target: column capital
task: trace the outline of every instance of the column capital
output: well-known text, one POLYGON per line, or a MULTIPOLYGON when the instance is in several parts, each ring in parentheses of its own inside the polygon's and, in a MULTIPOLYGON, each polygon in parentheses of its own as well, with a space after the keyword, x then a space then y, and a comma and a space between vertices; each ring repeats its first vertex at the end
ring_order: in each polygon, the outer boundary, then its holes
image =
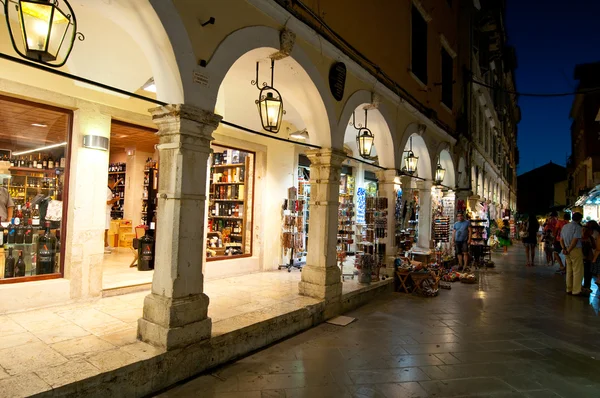
POLYGON ((397 174, 395 169, 387 169, 383 170, 380 170, 376 171, 376 174, 378 179, 380 183, 395 183, 395 181, 397 174))
POLYGON ((306 155, 311 162, 311 167, 321 165, 330 165, 336 167, 341 167, 342 163, 347 159, 346 153, 342 150, 331 148, 325 148, 321 149, 307 150, 306 155))
POLYGON ((420 190, 431 190, 432 184, 432 182, 430 181, 418 181, 417 184, 417 188, 420 190))
POLYGON ((171 135, 185 135, 207 140, 212 141, 212 133, 218 126, 222 118, 221 116, 214 113, 191 105, 183 104, 171 104, 150 109, 149 112, 151 113, 153 122, 159 127, 158 136, 163 137, 171 135))

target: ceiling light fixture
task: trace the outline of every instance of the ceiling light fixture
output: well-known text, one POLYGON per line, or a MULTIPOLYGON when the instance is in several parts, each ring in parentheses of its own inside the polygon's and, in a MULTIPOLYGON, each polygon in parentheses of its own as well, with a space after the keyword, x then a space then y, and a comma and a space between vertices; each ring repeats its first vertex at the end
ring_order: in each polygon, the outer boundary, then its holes
POLYGON ((23 58, 52 67, 60 67, 65 64, 72 50, 75 38, 81 41, 85 39, 84 35, 77 31, 77 21, 72 8, 67 0, 62 0, 62 4, 57 0, 0 0, 4 5, 4 12, 9 34, 14 50, 23 58))
POLYGON ((405 166, 403 169, 406 173, 411 174, 411 175, 416 172, 419 158, 415 155, 412 149, 412 137, 410 137, 410 148, 407 155, 405 159, 405 166))
POLYGON ((47 124, 39 123, 32 123, 31 126, 37 127, 41 127, 43 128, 47 127, 47 124))
POLYGON ((67 142, 61 142, 63 143, 54 144, 34 149, 25 151, 17 152, 13 152, 12 155, 14 156, 18 156, 36 152, 55 148, 65 146, 67 145, 67 142))
POLYGON ((445 177, 446 170, 442 167, 438 158, 438 162, 435 173, 435 181, 436 185, 441 185, 445 177))
POLYGON ((259 72, 259 61, 256 65, 256 80, 252 80, 251 84, 256 86, 260 90, 259 97, 255 102, 258 108, 262 126, 264 130, 274 133, 278 133, 280 129, 283 116, 285 112, 283 108, 283 102, 282 97, 278 91, 274 87, 274 66, 275 60, 271 59, 271 84, 269 85, 265 82, 262 83, 262 88, 259 88, 258 78, 259 72))

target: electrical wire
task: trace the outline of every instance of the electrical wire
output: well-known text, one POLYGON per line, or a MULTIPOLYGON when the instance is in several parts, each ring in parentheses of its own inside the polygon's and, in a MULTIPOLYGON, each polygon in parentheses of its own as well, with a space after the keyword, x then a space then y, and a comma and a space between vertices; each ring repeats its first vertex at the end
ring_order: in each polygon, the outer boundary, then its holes
POLYGON ((554 93, 526 93, 515 91, 505 89, 498 86, 491 85, 472 79, 471 80, 473 83, 493 90, 502 91, 509 94, 526 97, 562 97, 583 94, 590 94, 600 92, 600 87, 596 87, 587 89, 583 89, 572 92, 554 93))

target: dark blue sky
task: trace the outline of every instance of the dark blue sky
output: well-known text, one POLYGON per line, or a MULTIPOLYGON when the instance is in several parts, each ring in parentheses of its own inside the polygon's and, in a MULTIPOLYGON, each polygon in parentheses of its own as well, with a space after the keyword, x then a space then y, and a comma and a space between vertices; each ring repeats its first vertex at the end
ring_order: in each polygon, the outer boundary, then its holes
MULTIPOLYGON (((600 61, 600 0, 572 0, 568 1, 548 0, 507 0, 507 11, 506 22, 510 44, 516 47, 518 62, 516 77, 518 91, 539 93, 575 91, 576 81, 572 78, 575 64, 600 61)), ((522 112, 522 119, 518 127, 518 145, 520 153, 519 175, 551 161, 565 166, 566 157, 570 152, 570 124, 569 113, 573 96, 550 98, 537 98, 520 96, 519 102, 522 112)))

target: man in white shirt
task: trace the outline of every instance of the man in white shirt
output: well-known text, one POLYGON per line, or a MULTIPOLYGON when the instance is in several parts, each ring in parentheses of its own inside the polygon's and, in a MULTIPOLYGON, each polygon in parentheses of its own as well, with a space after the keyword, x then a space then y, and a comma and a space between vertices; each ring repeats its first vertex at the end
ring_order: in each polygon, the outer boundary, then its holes
POLYGON ((574 296, 579 296, 583 295, 581 292, 583 276, 583 259, 582 244, 581 240, 582 236, 582 227, 580 223, 583 217, 581 213, 575 212, 572 216, 572 221, 564 226, 561 231, 561 245, 566 258, 566 288, 567 294, 571 294, 574 296))
POLYGON ((112 190, 120 183, 121 179, 115 181, 113 177, 109 177, 107 188, 106 214, 105 231, 105 237, 104 241, 105 245, 104 254, 110 254, 111 250, 108 241, 108 230, 110 229, 111 217, 111 209, 114 204, 120 200, 120 197, 114 197, 112 190))

